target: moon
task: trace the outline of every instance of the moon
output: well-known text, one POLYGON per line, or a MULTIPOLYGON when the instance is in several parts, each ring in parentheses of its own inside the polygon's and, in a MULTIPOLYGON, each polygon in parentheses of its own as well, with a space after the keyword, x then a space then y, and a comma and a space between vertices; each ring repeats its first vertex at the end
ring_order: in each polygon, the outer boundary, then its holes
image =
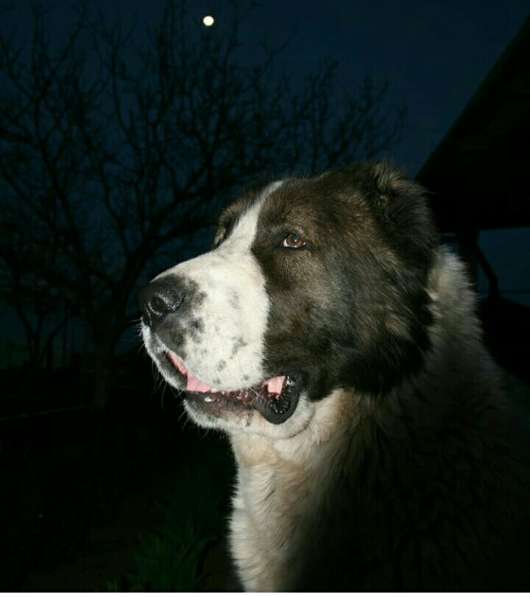
POLYGON ((202 21, 204 25, 204 26, 209 27, 213 26, 215 22, 215 21, 214 17, 210 15, 205 15, 202 21))

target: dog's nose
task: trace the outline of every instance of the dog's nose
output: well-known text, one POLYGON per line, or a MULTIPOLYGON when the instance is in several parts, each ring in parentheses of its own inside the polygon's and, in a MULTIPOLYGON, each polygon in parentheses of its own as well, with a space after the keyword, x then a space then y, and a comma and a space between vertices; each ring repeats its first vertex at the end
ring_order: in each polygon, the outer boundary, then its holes
POLYGON ((162 322, 166 316, 177 311, 182 305, 184 298, 184 292, 179 280, 172 276, 166 276, 152 282, 140 291, 138 297, 144 323, 150 327, 152 327, 162 322))

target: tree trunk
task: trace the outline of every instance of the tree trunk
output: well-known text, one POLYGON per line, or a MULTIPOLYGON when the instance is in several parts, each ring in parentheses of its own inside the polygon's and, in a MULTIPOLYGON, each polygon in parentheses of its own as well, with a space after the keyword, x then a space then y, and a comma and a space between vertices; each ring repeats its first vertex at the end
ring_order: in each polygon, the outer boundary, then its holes
POLYGON ((93 409, 98 411, 104 409, 107 403, 111 369, 111 356, 107 360, 106 355, 96 354, 95 359, 94 375, 92 397, 91 405, 93 409))
POLYGON ((92 408, 97 411, 103 410, 106 406, 110 397, 109 390, 113 366, 115 343, 111 337, 107 336, 95 341, 93 366, 90 368, 92 377, 91 382, 92 391, 90 399, 92 408))

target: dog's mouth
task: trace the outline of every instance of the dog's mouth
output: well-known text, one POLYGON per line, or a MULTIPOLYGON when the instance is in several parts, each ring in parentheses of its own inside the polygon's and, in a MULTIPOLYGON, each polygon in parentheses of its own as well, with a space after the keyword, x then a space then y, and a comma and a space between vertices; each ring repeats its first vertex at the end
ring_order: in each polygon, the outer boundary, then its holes
POLYGON ((191 401, 199 408, 217 416, 221 416, 225 410, 237 411, 255 409, 269 422, 275 424, 280 424, 286 421, 293 413, 297 405, 301 390, 302 376, 298 373, 288 373, 270 378, 257 385, 232 391, 220 391, 211 387, 194 377, 178 356, 171 352, 167 352, 166 356, 168 361, 178 373, 185 384, 186 400, 191 401))

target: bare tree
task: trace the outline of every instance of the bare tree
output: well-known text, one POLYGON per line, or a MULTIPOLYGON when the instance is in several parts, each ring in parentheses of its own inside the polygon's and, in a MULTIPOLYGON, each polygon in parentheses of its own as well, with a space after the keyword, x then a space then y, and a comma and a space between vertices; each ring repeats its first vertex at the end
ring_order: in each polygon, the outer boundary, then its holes
POLYGON ((16 229, 3 223, 0 227, 0 249, 2 256, 2 283, 0 287, 0 300, 13 308, 25 334, 28 357, 33 367, 37 367, 51 364, 54 339, 67 322, 67 304, 63 299, 60 288, 53 286, 50 280, 44 281, 38 273, 38 263, 45 263, 47 268, 56 261, 60 246, 52 241, 47 247, 38 247, 38 252, 19 232, 20 226, 16 229))
MULTIPOLYGON (((168 2, 161 22, 140 42, 133 29, 125 33, 117 24, 106 28, 104 21, 81 9, 65 42, 51 44, 46 31, 46 14, 34 10, 31 48, 19 48, 5 32, 0 38, 0 190, 3 226, 18 232, 1 245, 3 265, 13 281, 12 305, 20 305, 18 288, 24 287, 25 305, 32 288, 42 288, 89 326, 94 347, 95 405, 103 405, 116 345, 135 312, 134 288, 160 265, 169 249, 174 262, 194 238, 203 236, 225 198, 250 181, 269 172, 322 169, 358 158, 372 158, 389 149, 399 136, 403 114, 384 112, 387 87, 374 85, 368 78, 353 95, 339 90, 335 64, 326 64, 297 88, 277 72, 278 51, 264 49, 261 60, 248 66, 241 58, 239 31, 242 19, 239 4, 232 4, 231 21, 218 31, 195 27, 183 3, 168 2), (18 258, 26 246, 26 259, 18 258)), ((41 301, 35 290, 33 310, 41 301)))

